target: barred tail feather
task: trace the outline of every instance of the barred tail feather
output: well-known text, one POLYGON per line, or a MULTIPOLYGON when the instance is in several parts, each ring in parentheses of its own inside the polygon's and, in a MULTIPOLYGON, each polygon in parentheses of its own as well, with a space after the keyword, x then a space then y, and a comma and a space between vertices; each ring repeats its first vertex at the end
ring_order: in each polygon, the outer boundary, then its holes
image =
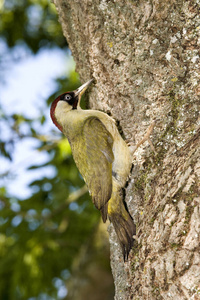
POLYGON ((124 261, 128 260, 128 257, 129 253, 133 246, 134 242, 133 235, 137 234, 136 233, 136 228, 134 223, 127 211, 125 215, 125 216, 116 212, 117 213, 113 213, 109 214, 109 218, 112 223, 114 227, 120 243, 120 245, 122 249, 124 260, 124 261))
POLYGON ((137 234, 136 233, 136 227, 130 215, 126 209, 123 202, 122 195, 120 191, 117 186, 115 186, 115 190, 113 193, 111 198, 108 203, 108 216, 113 225, 117 235, 123 254, 124 260, 125 262, 128 258, 129 253, 133 246, 134 242, 133 235, 137 234))

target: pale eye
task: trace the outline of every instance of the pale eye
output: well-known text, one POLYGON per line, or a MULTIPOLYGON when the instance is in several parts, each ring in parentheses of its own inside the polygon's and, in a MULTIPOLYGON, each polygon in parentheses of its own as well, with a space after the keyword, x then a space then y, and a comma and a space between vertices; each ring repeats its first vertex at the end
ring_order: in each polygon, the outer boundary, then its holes
POLYGON ((65 96, 65 100, 67 101, 71 100, 72 96, 68 94, 66 95, 65 96))

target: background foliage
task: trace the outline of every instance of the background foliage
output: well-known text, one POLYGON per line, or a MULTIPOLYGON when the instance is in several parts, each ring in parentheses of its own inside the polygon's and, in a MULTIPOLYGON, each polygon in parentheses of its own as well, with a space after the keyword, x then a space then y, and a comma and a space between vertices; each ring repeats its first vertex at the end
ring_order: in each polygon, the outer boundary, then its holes
MULTIPOLYGON (((52 172, 51 178, 44 176, 30 183, 31 195, 28 199, 20 199, 8 192, 6 184, 1 185, 0 191, 0 299, 6 300, 29 299, 113 299, 113 284, 109 264, 109 249, 105 229, 100 220, 99 214, 94 208, 83 181, 73 161, 69 144, 56 129, 47 135, 41 134, 41 129, 47 121, 44 112, 33 119, 15 113, 9 115, 4 113, 2 105, 1 110, 1 125, 9 130, 9 137, 1 136, 0 147, 2 157, 12 162, 16 144, 25 139, 35 139, 35 149, 38 156, 45 152, 48 156, 48 161, 44 164, 36 165, 30 164, 28 172, 51 166, 52 172), (28 129, 24 135, 23 127, 25 123, 28 129)), ((62 33, 54 6, 46 0, 40 1, 34 0, 24 1, 11 0, 5 2, 1 9, 0 24, 1 40, 6 46, 7 51, 14 53, 19 45, 31 51, 34 55, 43 48, 59 47, 67 51, 67 45, 62 33)), ((58 78, 57 82, 59 94, 75 88, 80 84, 78 75, 72 71, 68 78, 58 78)), ((1 179, 9 180, 15 186, 15 174, 12 169, 0 174, 1 179)), ((46 102, 46 110, 56 95, 56 90, 46 102)), ((0 68, 5 68, 5 60, 1 55, 0 68)), ((11 58, 15 60, 15 55, 11 58)))

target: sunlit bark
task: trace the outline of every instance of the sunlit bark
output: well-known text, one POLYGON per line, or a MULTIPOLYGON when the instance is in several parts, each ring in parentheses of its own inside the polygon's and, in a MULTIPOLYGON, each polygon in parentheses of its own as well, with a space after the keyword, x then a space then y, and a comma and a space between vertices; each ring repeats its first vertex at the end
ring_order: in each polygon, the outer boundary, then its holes
POLYGON ((125 138, 135 144, 143 137, 149 125, 155 120, 157 121, 151 139, 157 152, 152 152, 147 142, 137 150, 133 157, 134 166, 126 191, 126 200, 129 210, 137 225, 137 242, 129 257, 129 261, 124 264, 113 227, 109 229, 111 248, 111 263, 116 289, 115 299, 198 299, 200 292, 200 208, 199 187, 200 165, 199 159, 200 137, 199 127, 200 73, 199 54, 200 42, 199 1, 159 0, 148 1, 144 0, 136 1, 126 0, 122 1, 90 0, 85 1, 67 0, 54 0, 64 32, 76 63, 76 68, 83 82, 92 77, 96 79, 96 84, 90 92, 90 107, 102 110, 113 116, 119 124, 125 138))

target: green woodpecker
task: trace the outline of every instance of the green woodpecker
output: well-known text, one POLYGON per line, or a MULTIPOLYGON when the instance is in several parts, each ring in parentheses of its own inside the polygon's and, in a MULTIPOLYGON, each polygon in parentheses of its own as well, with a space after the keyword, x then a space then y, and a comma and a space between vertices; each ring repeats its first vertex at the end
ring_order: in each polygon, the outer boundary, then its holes
POLYGON ((122 189, 125 185, 132 165, 130 152, 127 145, 120 135, 113 119, 105 113, 95 110, 82 110, 80 106, 81 97, 85 91, 93 81, 93 78, 84 84, 76 90, 62 94, 53 101, 50 112, 53 123, 60 129, 67 138, 70 144, 75 162, 87 185, 94 204, 100 211, 104 223, 109 218, 115 229, 123 252, 124 260, 128 259, 128 255, 133 245, 133 236, 137 232, 133 221, 126 209, 123 202, 122 189))

